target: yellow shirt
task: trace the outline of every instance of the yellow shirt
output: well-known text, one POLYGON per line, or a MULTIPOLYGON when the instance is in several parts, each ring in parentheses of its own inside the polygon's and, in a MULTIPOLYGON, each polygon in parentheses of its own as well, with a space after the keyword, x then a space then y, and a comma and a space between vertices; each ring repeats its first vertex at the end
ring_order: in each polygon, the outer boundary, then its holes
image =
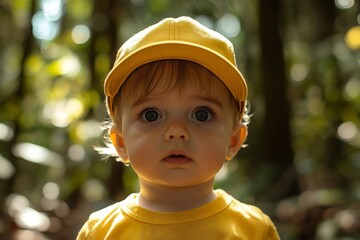
POLYGON ((272 240, 280 239, 273 224, 267 215, 256 207, 239 202, 222 190, 216 190, 218 197, 214 200, 198 208, 180 212, 153 212, 142 208, 137 205, 138 194, 132 194, 122 201, 96 212, 91 215, 78 234, 77 240, 167 240, 221 240, 240 239, 244 240, 248 239, 253 240, 261 239, 272 240))

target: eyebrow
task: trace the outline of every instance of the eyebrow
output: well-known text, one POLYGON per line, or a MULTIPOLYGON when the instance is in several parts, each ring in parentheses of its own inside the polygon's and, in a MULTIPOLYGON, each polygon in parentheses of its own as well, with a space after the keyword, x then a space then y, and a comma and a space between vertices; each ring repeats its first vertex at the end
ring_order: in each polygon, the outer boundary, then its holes
MULTIPOLYGON (((214 98, 206 96, 195 95, 191 95, 188 97, 198 99, 200 100, 209 102, 215 105, 221 109, 224 109, 224 104, 223 104, 218 100, 214 98)), ((157 97, 142 97, 144 98, 140 98, 134 102, 131 107, 133 108, 138 106, 151 100, 152 99, 161 99, 157 97)))
POLYGON ((196 96, 190 96, 196 98, 197 98, 201 100, 207 101, 211 103, 216 105, 217 106, 222 109, 224 108, 224 105, 218 100, 214 98, 210 97, 203 96, 199 96, 195 95, 196 96))
POLYGON ((155 97, 142 97, 138 99, 130 106, 133 108, 138 106, 149 101, 151 101, 149 100, 155 97))

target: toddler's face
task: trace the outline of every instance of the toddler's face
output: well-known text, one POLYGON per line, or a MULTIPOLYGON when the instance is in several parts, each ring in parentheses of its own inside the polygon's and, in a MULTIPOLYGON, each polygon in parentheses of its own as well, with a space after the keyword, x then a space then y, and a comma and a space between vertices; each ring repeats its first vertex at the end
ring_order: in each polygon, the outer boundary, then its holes
POLYGON ((121 99, 119 108, 121 118, 119 122, 118 130, 123 146, 119 146, 125 154, 124 156, 130 160, 130 164, 138 175, 140 180, 152 184, 171 187, 185 187, 204 183, 213 179, 222 166, 228 154, 234 155, 240 147, 245 137, 238 132, 246 127, 239 122, 234 121, 235 110, 227 89, 219 80, 212 77, 209 81, 209 89, 205 90, 198 89, 189 84, 180 92, 176 91, 166 92, 155 89, 147 96, 139 98, 139 94, 126 94, 126 99, 121 99))

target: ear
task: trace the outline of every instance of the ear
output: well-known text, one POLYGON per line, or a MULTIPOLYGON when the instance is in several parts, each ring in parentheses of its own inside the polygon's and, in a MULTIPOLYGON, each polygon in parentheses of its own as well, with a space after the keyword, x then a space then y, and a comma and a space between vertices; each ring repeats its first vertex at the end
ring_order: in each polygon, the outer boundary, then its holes
POLYGON ((127 153, 127 149, 125 145, 124 139, 122 135, 115 126, 112 126, 110 130, 110 137, 111 141, 115 148, 119 156, 124 163, 129 163, 128 155, 127 153))
POLYGON ((226 158, 226 160, 231 160, 237 153, 243 144, 246 139, 248 133, 247 126, 242 123, 243 122, 238 122, 234 128, 227 151, 226 158))

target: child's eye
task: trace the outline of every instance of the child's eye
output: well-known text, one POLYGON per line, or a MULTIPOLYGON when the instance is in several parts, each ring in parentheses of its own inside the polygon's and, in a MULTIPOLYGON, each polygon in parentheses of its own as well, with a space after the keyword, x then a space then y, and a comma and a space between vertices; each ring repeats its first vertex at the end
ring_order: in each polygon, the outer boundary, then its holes
POLYGON ((142 115, 142 119, 147 122, 153 122, 158 120, 162 118, 161 114, 156 110, 154 109, 148 109, 144 111, 143 111, 141 115, 142 115))
POLYGON ((198 108, 200 109, 196 109, 196 110, 192 115, 191 117, 195 120, 202 122, 204 122, 208 121, 212 119, 213 112, 209 109, 205 108, 198 108))

